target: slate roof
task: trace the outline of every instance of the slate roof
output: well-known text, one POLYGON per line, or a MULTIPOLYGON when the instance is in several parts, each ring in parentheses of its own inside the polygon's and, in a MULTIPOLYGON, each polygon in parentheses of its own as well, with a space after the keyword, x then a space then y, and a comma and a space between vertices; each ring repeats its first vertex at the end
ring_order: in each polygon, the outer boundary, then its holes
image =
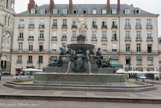
MULTIPOLYGON (((73 4, 73 9, 77 9, 78 10, 78 14, 82 14, 82 10, 85 9, 87 9, 88 12, 87 13, 88 15, 92 14, 92 10, 94 9, 98 10, 97 11, 98 16, 100 14, 102 14, 102 9, 107 9, 107 5, 105 4, 73 4)), ((126 4, 121 4, 120 7, 120 14, 124 14, 124 10, 127 9, 131 10, 130 11, 131 16, 132 14, 136 14, 133 12, 137 9, 141 10, 140 11, 140 14, 152 14, 152 13, 145 11, 136 7, 131 6, 126 4)), ((63 9, 67 9, 69 12, 69 5, 67 4, 55 4, 54 7, 54 9, 58 9, 59 11, 58 15, 59 14, 63 14, 63 9)), ((46 11, 46 14, 53 14, 49 12, 49 4, 44 4, 46 5, 42 5, 35 8, 36 10, 36 14, 40 14, 40 10, 43 9, 47 10, 46 11)), ((117 4, 111 4, 110 6, 112 11, 112 9, 117 9, 117 4)), ((26 11, 24 12, 18 14, 26 15, 29 14, 29 11, 26 11)), ((107 14, 109 14, 108 12, 107 14)))

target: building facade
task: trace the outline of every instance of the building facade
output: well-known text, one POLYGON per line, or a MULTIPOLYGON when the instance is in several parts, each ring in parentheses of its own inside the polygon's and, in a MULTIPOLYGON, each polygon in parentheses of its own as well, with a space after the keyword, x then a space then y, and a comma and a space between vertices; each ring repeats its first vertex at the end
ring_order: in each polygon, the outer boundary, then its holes
POLYGON ((96 45, 96 49, 101 48, 104 56, 111 58, 111 63, 115 66, 121 67, 127 70, 150 71, 159 69, 159 63, 158 56, 159 58, 158 39, 158 14, 153 14, 145 11, 139 8, 124 4, 120 4, 120 0, 118 0, 118 4, 110 4, 110 0, 107 0, 107 4, 73 4, 71 0, 69 0, 69 4, 54 4, 54 0, 50 0, 50 4, 48 5, 37 6, 34 1, 35 0, 30 0, 30 3, 28 5, 28 10, 22 13, 15 15, 14 36, 13 41, 14 43, 12 49, 12 67, 11 71, 13 75, 17 71, 21 71, 26 68, 41 68, 48 64, 50 56, 57 57, 59 54, 59 48, 68 44, 76 43, 76 38, 78 34, 79 30, 79 26, 77 20, 77 14, 82 15, 86 22, 86 30, 85 34, 88 43, 96 45))
POLYGON ((14 8, 15 0, 0 0, 0 67, 3 73, 4 72, 10 72, 11 70, 11 47, 13 35, 14 19, 14 8))

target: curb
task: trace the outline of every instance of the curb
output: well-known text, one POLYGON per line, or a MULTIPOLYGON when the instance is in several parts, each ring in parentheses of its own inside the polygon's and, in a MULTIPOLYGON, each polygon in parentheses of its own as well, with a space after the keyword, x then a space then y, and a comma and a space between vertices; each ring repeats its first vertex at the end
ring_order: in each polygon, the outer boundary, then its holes
POLYGON ((0 97, 0 99, 19 99, 34 100, 51 100, 55 101, 53 100, 60 101, 83 101, 98 102, 112 102, 127 103, 139 103, 154 104, 161 104, 161 99, 151 99, 143 98, 145 99, 141 98, 143 99, 133 98, 117 97, 91 97, 75 96, 49 96, 33 95, 13 95, 5 94, 1 94, 0 97))

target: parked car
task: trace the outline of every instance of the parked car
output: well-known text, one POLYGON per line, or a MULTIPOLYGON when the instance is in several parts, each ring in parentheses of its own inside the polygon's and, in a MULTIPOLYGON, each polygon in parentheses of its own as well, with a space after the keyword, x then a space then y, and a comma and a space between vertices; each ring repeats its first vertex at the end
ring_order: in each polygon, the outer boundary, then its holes
POLYGON ((11 73, 9 72, 2 72, 2 75, 11 75, 11 73))
POLYGON ((141 79, 146 79, 146 78, 145 74, 138 74, 136 77, 136 78, 141 79))

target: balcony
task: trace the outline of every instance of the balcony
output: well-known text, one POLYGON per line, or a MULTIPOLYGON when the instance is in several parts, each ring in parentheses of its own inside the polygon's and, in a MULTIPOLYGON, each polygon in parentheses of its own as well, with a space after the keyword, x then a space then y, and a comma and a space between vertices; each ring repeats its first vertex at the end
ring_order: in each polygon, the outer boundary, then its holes
POLYGON ((97 29, 97 25, 92 25, 93 30, 94 29, 97 29))
POLYGON ((107 37, 103 37, 102 36, 101 41, 107 41, 107 37))
POLYGON ((126 52, 126 50, 122 50, 121 49, 120 54, 159 54, 159 50, 148 50, 150 51, 146 50, 142 50, 140 51, 134 50, 130 50, 130 52, 126 52))
POLYGON ((107 29, 107 25, 102 25, 101 29, 102 28, 103 29, 107 29))
POLYGON ((96 37, 92 37, 91 40, 92 41, 97 41, 97 38, 96 37))
POLYGON ((116 36, 116 38, 112 38, 111 41, 118 41, 117 38, 116 36))
POLYGON ((19 24, 18 29, 24 29, 25 25, 23 24, 19 24))
POLYGON ((57 41, 57 37, 55 36, 54 35, 51 39, 51 41, 57 41))
POLYGON ((62 29, 67 29, 68 28, 67 25, 62 25, 62 29))
POLYGON ((44 41, 44 38, 41 38, 39 37, 38 41, 44 41))
POLYGON ((40 24, 39 27, 39 29, 45 29, 45 25, 44 24, 40 24))
POLYGON ((11 52, 14 53, 47 53, 51 50, 47 49, 33 49, 32 51, 28 49, 21 49, 23 50, 15 49, 11 49, 11 52))
POLYGON ((147 42, 153 42, 153 37, 147 37, 147 42))
POLYGON ((131 37, 125 37, 125 41, 131 41, 131 37))
POLYGON ((72 37, 71 40, 72 41, 77 41, 77 38, 76 37, 72 37))
POLYGON ((39 61, 38 59, 37 63, 40 64, 44 63, 42 62, 44 61, 39 61))
POLYGON ((22 60, 17 60, 17 63, 20 64, 22 63, 22 60))
POLYGON ((35 27, 35 25, 33 24, 29 24, 29 28, 28 26, 29 29, 34 29, 35 27))
POLYGON ((34 36, 29 36, 28 39, 28 41, 34 41, 34 36))
POLYGON ((72 25, 71 29, 72 28, 73 29, 77 29, 77 25, 72 25))
POLYGON ((52 28, 53 29, 58 29, 58 26, 57 25, 53 25, 52 28))
POLYGON ((153 28, 152 25, 148 25, 147 24, 146 29, 152 29, 153 28))
POLYGON ((131 29, 131 25, 125 25, 125 29, 131 29))
POLYGON ((112 25, 111 29, 117 29, 118 28, 117 25, 112 25))
POLYGON ((20 41, 24 41, 24 38, 19 38, 16 40, 20 41))
POLYGON ((34 62, 29 60, 28 59, 27 64, 32 64, 34 62))
POLYGON ((65 34, 63 37, 62 35, 61 41, 67 41, 67 36, 65 34))
POLYGON ((142 41, 142 37, 136 37, 136 41, 142 41))
POLYGON ((140 25, 136 25, 135 29, 142 29, 142 26, 140 25))

